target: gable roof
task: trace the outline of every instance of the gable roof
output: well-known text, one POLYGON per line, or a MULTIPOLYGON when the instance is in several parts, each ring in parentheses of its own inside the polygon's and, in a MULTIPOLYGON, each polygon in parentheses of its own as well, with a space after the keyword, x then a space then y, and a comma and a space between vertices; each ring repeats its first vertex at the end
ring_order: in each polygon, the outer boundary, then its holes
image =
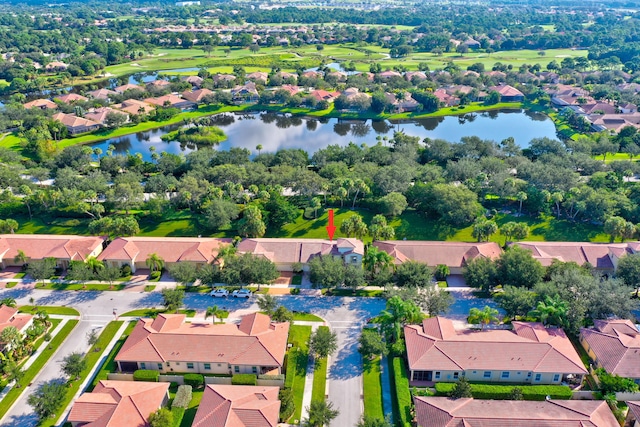
POLYGON ((242 240, 238 245, 236 250, 240 253, 250 253, 254 255, 262 256, 275 263, 308 263, 313 257, 332 254, 336 255, 350 253, 359 254, 364 255, 364 246, 358 239, 338 239, 335 241, 331 241, 323 239, 291 239, 269 238, 250 238, 242 240))
POLYGON ((68 422, 79 423, 84 427, 110 427, 133 426, 139 427, 146 426, 150 414, 160 408, 165 401, 170 384, 166 383, 123 381, 115 381, 101 380, 92 392, 82 394, 75 402, 68 416, 68 422))
POLYGON ((180 261, 201 262, 209 263, 214 260, 222 246, 230 244, 232 240, 227 238, 212 238, 164 237, 118 237, 99 255, 98 260, 111 260, 132 262, 136 261, 140 262, 146 260, 150 254, 155 253, 165 261, 171 263, 180 261))
POLYGON ((409 365, 411 370, 466 370, 470 369, 485 370, 518 370, 522 371, 583 374, 587 372, 574 348, 562 329, 554 328, 546 328, 540 323, 513 322, 513 330, 494 330, 458 332, 454 330, 452 320, 439 317, 433 317, 424 320, 422 325, 407 325, 404 329, 409 365))
POLYGON ((617 427, 618 423, 605 401, 570 400, 526 401, 496 400, 477 400, 469 398, 451 399, 444 397, 425 397, 415 396, 414 400, 417 422, 420 427, 489 427, 505 426, 532 427, 617 427))
POLYGON ((591 350, 595 354, 598 364, 602 366, 607 372, 630 378, 640 378, 640 333, 633 323, 628 320, 599 320, 594 322, 595 324, 593 328, 585 328, 581 329, 581 334, 582 338, 588 345, 591 350))
POLYGON ((500 246, 494 242, 469 243, 463 242, 421 241, 374 241, 373 245, 386 252, 394 258, 394 263, 399 264, 411 260, 421 262, 431 266, 443 264, 449 267, 462 267, 474 258, 481 257, 496 259, 501 253, 500 246))
POLYGON ((132 84, 124 84, 126 85, 119 86, 114 88, 114 92, 122 94, 128 90, 144 91, 144 88, 138 85, 132 84))
POLYGON ((117 361, 135 361, 158 362, 174 361, 223 363, 249 365, 274 366, 282 366, 286 349, 289 327, 289 323, 272 323, 268 316, 257 312, 243 317, 239 325, 232 324, 184 323, 184 314, 161 314, 155 319, 140 319, 115 359, 117 361))
POLYGON ((50 100, 46 99, 37 99, 23 104, 24 109, 37 108, 57 109, 58 107, 56 103, 50 100))
POLYGON ((509 85, 500 85, 498 86, 494 86, 489 89, 490 90, 494 90, 498 92, 501 96, 512 97, 521 97, 525 95, 522 92, 515 88, 509 85))
POLYGON ((79 101, 88 101, 88 98, 85 97, 81 95, 73 93, 68 93, 70 94, 61 95, 54 98, 55 99, 65 103, 71 103, 79 101))
POLYGON ((50 257, 69 260, 84 260, 94 251, 101 246, 107 237, 93 236, 51 235, 34 235, 6 234, 0 236, 0 258, 12 260, 17 255, 19 250, 23 251, 29 259, 38 260, 50 257))
POLYGON ((192 427, 274 427, 278 425, 280 402, 278 398, 279 387, 251 386, 229 385, 207 385, 193 423, 192 427))
POLYGON ((608 244, 604 244, 584 242, 516 242, 512 244, 531 251, 533 258, 538 260, 544 266, 549 266, 554 259, 564 262, 575 262, 581 266, 587 262, 597 269, 614 269, 613 257, 619 258, 625 254, 635 252, 635 245, 630 243, 608 244))
POLYGON ((60 112, 53 115, 52 119, 60 122, 68 128, 91 127, 96 127, 100 124, 91 120, 76 116, 72 114, 68 114, 60 112))
POLYGON ((183 98, 196 103, 201 102, 204 97, 212 94, 214 93, 210 90, 205 88, 201 89, 199 89, 192 91, 184 91, 182 94, 182 98, 183 98))
POLYGON ((10 326, 15 327, 18 331, 22 331, 26 325, 30 322, 33 317, 32 315, 24 313, 18 313, 18 309, 4 305, 0 306, 0 332, 6 328, 10 326))
POLYGON ((102 88, 104 89, 93 90, 95 91, 86 92, 92 97, 98 99, 107 99, 111 97, 112 96, 117 95, 117 92, 108 89, 102 88))
POLYGON ((111 113, 117 114, 125 117, 126 121, 129 118, 127 114, 121 111, 113 109, 109 107, 99 107, 101 108, 94 109, 85 113, 86 118, 101 124, 104 124, 106 120, 108 115, 111 113))

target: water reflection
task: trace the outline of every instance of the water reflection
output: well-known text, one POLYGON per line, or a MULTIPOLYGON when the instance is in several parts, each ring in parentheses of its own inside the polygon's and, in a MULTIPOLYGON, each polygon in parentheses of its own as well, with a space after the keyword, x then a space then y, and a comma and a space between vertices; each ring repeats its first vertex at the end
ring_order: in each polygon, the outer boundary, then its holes
MULTIPOLYGON (((383 138, 392 139, 394 131, 401 131, 410 136, 416 136, 420 138, 444 139, 455 143, 465 136, 474 136, 499 142, 511 136, 519 146, 526 147, 531 139, 543 137, 556 138, 555 126, 546 116, 536 113, 510 110, 466 114, 462 116, 437 117, 417 120, 372 121, 368 120, 341 120, 333 118, 308 118, 265 112, 253 114, 221 114, 205 118, 207 125, 220 126, 229 137, 217 147, 221 150, 228 150, 233 147, 244 148, 253 152, 257 144, 262 146, 262 153, 274 152, 286 148, 302 148, 310 154, 331 144, 346 146, 350 143, 373 145, 383 138)), ((164 128, 108 140, 92 145, 106 151, 111 143, 115 146, 115 153, 119 154, 140 152, 147 161, 151 159, 149 148, 153 146, 158 153, 166 152, 176 154, 185 153, 197 149, 195 145, 161 141, 161 136, 180 127, 173 125, 164 128)))

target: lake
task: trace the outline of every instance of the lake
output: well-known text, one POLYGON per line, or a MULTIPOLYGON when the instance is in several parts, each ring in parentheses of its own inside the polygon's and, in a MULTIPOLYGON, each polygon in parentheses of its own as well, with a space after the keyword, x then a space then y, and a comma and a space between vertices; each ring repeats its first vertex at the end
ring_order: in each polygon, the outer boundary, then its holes
MULTIPOLYGON (((302 148, 310 154, 331 144, 345 146, 349 143, 375 145, 380 137, 392 138, 394 131, 402 131, 408 135, 434 139, 438 138, 457 143, 464 136, 474 136, 499 142, 512 136, 519 146, 525 148, 532 139, 544 137, 557 139, 555 125, 546 115, 518 109, 465 114, 461 116, 451 116, 401 121, 389 121, 322 119, 295 117, 273 113, 235 114, 227 113, 214 116, 216 125, 222 128, 229 138, 216 147, 220 150, 227 150, 232 147, 246 148, 256 155, 256 145, 262 145, 262 152, 273 152, 287 148, 302 148)), ((146 161, 151 159, 151 145, 158 152, 187 153, 197 148, 181 145, 178 141, 166 142, 161 140, 161 136, 179 127, 179 124, 153 130, 111 139, 90 145, 106 151, 109 145, 114 145, 116 154, 140 152, 146 161)))

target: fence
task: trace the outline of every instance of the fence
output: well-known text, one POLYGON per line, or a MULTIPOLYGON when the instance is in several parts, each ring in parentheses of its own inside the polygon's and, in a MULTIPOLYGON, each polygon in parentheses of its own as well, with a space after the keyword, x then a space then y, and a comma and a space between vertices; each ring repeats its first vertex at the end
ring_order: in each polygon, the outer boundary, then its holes
POLYGON ((621 392, 617 392, 615 393, 617 401, 640 401, 640 393, 621 392))
MULTIPOLYGON (((205 376, 204 379, 205 384, 210 384, 231 385, 232 381, 232 377, 213 377, 205 376)), ((284 379, 261 379, 257 378, 257 386, 276 386, 282 388, 284 387, 284 379)), ((183 386, 185 378, 181 375, 159 375, 159 382, 173 382, 183 386)), ((129 381, 133 381, 133 374, 115 373, 108 373, 108 380, 129 381)), ((636 399, 640 401, 640 398, 636 399)))

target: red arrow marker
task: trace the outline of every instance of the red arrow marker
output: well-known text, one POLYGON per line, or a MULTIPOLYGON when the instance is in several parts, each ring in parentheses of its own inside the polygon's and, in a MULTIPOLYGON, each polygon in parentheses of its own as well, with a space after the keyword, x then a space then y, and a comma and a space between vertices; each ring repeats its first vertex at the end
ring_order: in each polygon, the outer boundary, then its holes
POLYGON ((336 227, 334 225, 334 213, 333 209, 329 209, 328 212, 328 224, 326 227, 328 233, 329 239, 330 240, 332 240, 335 232, 336 231, 336 227))

